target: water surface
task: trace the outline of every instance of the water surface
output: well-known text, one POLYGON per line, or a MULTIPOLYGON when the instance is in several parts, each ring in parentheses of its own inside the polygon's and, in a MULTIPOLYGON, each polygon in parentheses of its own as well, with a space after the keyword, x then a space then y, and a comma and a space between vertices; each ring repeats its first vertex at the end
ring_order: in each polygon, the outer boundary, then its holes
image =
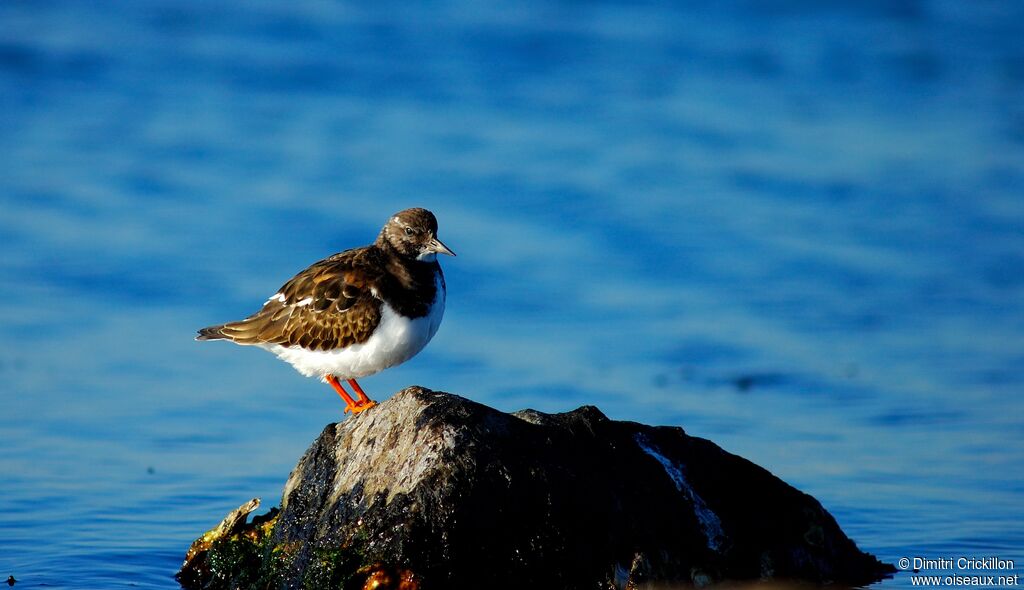
MULTIPOLYGON (((370 242, 388 215, 406 206, 426 206, 439 215, 442 239, 460 255, 444 262, 449 288, 447 317, 436 339, 416 360, 362 382, 378 398, 412 383, 461 394, 503 410, 563 411, 594 403, 612 418, 682 426, 762 465, 822 501, 859 546, 884 558, 994 556, 1024 561, 1024 123, 1024 9, 1010 2, 724 2, 710 8, 700 3, 382 3, 371 9, 333 3, 149 1, 45 2, 11 0, 0 4, 0 390, 5 417, 0 446, 0 573, 29 587, 168 588, 190 541, 251 496, 275 503, 290 468, 326 423, 342 418, 338 396, 262 351, 191 341, 195 328, 247 315, 295 272, 329 253, 370 242)), ((907 574, 879 586, 909 587, 907 574)))

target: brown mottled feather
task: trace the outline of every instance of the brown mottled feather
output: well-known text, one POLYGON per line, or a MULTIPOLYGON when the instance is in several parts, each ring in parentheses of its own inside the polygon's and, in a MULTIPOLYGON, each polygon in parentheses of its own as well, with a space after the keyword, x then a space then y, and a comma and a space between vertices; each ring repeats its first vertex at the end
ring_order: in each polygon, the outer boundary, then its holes
POLYGON ((297 346, 312 350, 334 350, 367 341, 380 322, 382 301, 386 301, 397 313, 410 318, 422 317, 428 313, 436 295, 435 276, 444 286, 444 278, 438 262, 418 262, 417 257, 436 235, 437 223, 434 215, 425 209, 413 208, 398 213, 385 225, 374 244, 336 254, 315 263, 293 277, 256 313, 243 320, 200 329, 197 340, 226 339, 239 344, 297 346))
POLYGON ((245 345, 276 344, 284 346, 298 345, 311 350, 330 350, 365 342, 379 323, 381 302, 372 292, 383 278, 381 254, 373 245, 339 253, 315 263, 285 283, 277 292, 284 297, 283 303, 277 295, 267 301, 259 311, 243 320, 202 329, 200 339, 226 339, 245 345), (312 300, 303 306, 297 304, 308 298, 312 300))

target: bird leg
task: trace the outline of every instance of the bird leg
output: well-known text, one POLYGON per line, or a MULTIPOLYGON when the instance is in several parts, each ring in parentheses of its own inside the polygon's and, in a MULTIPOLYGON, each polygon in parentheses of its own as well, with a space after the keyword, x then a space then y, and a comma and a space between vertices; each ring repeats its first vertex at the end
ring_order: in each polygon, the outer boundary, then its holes
POLYGON ((356 408, 357 406, 355 402, 341 384, 337 378, 333 375, 327 374, 324 379, 329 383, 346 403, 345 413, 352 411, 357 412, 356 408))
POLYGON ((357 413, 370 408, 376 405, 376 402, 372 401, 362 389, 356 381, 355 379, 346 379, 348 383, 353 390, 357 394, 358 398, 356 402, 356 406, 353 408, 353 412, 357 413))

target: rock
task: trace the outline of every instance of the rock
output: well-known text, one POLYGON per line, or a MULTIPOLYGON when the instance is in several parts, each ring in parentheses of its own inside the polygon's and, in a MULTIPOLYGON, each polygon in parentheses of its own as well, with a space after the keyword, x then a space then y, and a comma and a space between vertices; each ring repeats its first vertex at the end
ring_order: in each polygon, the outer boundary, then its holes
POLYGON ((756 465, 676 427, 656 427, 610 420, 590 405, 565 414, 545 414, 531 410, 507 414, 451 394, 411 386, 368 412, 328 426, 302 457, 285 486, 280 512, 241 526, 230 514, 222 534, 188 559, 178 577, 186 588, 391 588, 413 590, 476 588, 636 588, 647 582, 680 582, 701 586, 722 580, 775 578, 863 585, 887 576, 894 568, 859 550, 815 499, 798 491, 756 465))
POLYGON ((257 570, 262 556, 260 549, 276 521, 278 510, 273 508, 267 515, 255 518, 247 523, 247 516, 260 505, 260 498, 254 498, 232 511, 216 526, 194 541, 188 551, 184 562, 176 577, 184 587, 240 587, 238 582, 244 579, 246 574, 257 570))

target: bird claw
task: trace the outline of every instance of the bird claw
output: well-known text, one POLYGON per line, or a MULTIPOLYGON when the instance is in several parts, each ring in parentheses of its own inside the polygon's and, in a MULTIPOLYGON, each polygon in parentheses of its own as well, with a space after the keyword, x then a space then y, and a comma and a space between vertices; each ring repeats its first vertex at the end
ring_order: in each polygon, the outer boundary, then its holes
POLYGON ((354 415, 369 409, 377 405, 377 403, 371 400, 368 400, 364 402, 357 402, 357 404, 346 408, 345 412, 351 411, 354 415))

